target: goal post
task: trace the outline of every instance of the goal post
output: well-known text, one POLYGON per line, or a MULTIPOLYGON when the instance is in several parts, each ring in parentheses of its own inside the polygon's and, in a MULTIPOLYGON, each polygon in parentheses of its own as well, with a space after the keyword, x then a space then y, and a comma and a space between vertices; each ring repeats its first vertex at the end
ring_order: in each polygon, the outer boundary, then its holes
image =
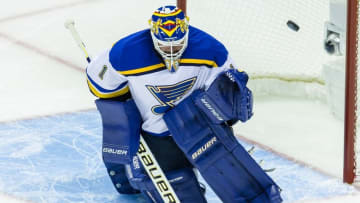
POLYGON ((345 102, 344 137, 344 169, 343 176, 344 182, 351 184, 354 182, 356 176, 359 172, 359 169, 357 167, 357 158, 356 139, 357 133, 356 129, 357 115, 357 75, 358 55, 357 57, 358 51, 358 18, 359 0, 347 0, 347 32, 346 55, 346 83, 345 96, 346 94, 345 102))
POLYGON ((177 0, 177 7, 181 9, 182 9, 182 10, 186 15, 186 7, 187 5, 186 0, 177 0))

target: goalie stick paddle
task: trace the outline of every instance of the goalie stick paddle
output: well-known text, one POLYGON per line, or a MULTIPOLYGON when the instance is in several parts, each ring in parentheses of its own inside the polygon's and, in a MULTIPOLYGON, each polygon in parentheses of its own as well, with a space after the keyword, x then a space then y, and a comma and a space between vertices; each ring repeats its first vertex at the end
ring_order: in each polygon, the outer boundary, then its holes
MULTIPOLYGON (((147 173, 161 197, 164 202, 169 203, 181 203, 165 175, 148 146, 145 140, 140 136, 139 150, 138 150, 137 154, 147 173)), ((87 51, 84 43, 81 39, 76 29, 75 30, 75 25, 74 20, 70 19, 64 23, 66 28, 70 31, 72 36, 77 44, 85 55, 87 62, 90 64, 91 60, 87 51)))
POLYGON ((151 152, 144 139, 140 135, 140 145, 137 154, 141 161, 145 169, 156 187, 161 196, 164 201, 164 202, 173 203, 180 203, 180 202, 174 191, 159 165, 155 158, 151 152))

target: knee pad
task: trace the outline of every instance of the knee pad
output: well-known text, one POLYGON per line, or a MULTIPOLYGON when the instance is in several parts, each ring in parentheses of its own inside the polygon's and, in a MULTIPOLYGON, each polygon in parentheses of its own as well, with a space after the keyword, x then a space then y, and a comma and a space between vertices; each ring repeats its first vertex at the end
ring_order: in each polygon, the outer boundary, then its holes
POLYGON ((233 134, 232 129, 224 123, 220 124, 215 124, 195 105, 195 101, 197 92, 195 92, 163 116, 166 123, 175 141, 195 167, 198 168, 203 177, 223 202, 229 203, 242 202, 261 203, 270 202, 277 203, 282 201, 279 188, 275 183, 261 168, 238 142, 233 134))
MULTIPOLYGON (((185 168, 181 169, 167 172, 165 174, 174 190, 179 199, 181 203, 206 203, 206 199, 203 195, 203 191, 200 186, 195 174, 191 168, 185 168)), ((141 166, 138 168, 134 168, 133 164, 131 164, 126 166, 127 174, 131 185, 138 190, 140 190, 149 202, 161 203, 163 201, 160 195, 157 191, 154 185, 149 177, 141 166)), ((134 160, 135 165, 140 164, 138 160, 134 160)))

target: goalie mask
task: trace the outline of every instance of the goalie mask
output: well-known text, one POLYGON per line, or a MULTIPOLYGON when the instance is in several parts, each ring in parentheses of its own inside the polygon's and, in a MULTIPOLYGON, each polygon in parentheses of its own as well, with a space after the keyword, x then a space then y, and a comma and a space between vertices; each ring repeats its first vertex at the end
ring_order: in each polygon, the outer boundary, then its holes
POLYGON ((188 40, 188 19, 182 10, 174 6, 165 6, 159 8, 153 13, 152 17, 149 21, 151 34, 154 46, 158 53, 163 57, 165 64, 167 68, 170 72, 175 72, 179 65, 180 58, 182 54, 185 50, 187 46, 188 40))

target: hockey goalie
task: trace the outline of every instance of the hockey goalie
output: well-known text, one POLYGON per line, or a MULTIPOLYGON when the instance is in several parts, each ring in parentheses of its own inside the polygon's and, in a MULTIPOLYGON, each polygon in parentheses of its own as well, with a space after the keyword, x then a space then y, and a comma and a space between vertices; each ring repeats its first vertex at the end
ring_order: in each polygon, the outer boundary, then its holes
MULTIPOLYGON (((198 171, 222 201, 228 203, 270 203, 282 202, 279 187, 253 159, 235 137, 231 126, 238 121, 245 122, 253 116, 253 96, 247 85, 248 75, 235 64, 223 44, 202 30, 189 25, 189 19, 182 10, 174 6, 164 6, 155 10, 149 21, 150 28, 132 34, 119 40, 109 49, 98 55, 86 68, 87 80, 90 91, 99 98, 96 102, 103 124, 103 160, 113 184, 120 194, 134 194, 141 193, 150 202, 176 202, 171 198, 162 196, 159 192, 158 183, 154 181, 156 174, 144 171, 144 160, 139 160, 138 154, 140 136, 145 140, 151 151, 174 191, 179 201, 185 203, 199 203, 206 202, 204 187, 200 184, 194 171, 198 171)), ((151 162, 148 158, 145 163, 151 162)))

